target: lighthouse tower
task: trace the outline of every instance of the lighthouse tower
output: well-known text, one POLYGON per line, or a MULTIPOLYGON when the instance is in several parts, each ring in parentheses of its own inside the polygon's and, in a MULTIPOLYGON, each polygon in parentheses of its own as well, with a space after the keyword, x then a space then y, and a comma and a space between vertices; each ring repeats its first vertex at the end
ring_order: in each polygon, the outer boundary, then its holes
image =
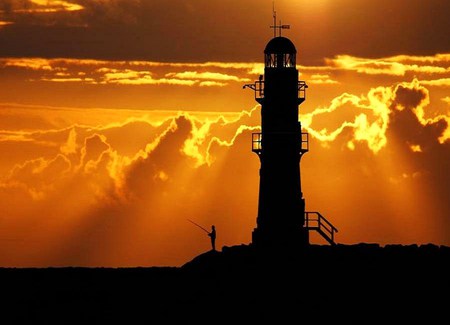
POLYGON ((254 84, 248 84, 243 87, 254 90, 256 100, 261 106, 261 133, 254 133, 252 140, 252 151, 258 155, 261 163, 257 225, 252 234, 253 246, 265 248, 300 248, 309 244, 308 230, 305 226, 305 200, 302 193, 300 171, 300 162, 302 157, 308 150, 308 133, 303 133, 299 117, 299 105, 305 101, 305 92, 308 87, 304 81, 299 81, 299 73, 296 67, 296 59, 297 51, 293 43, 288 38, 280 36, 282 29, 287 29, 290 25, 277 25, 274 16, 274 36, 267 44, 264 51, 264 57, 265 67, 264 72, 254 84))

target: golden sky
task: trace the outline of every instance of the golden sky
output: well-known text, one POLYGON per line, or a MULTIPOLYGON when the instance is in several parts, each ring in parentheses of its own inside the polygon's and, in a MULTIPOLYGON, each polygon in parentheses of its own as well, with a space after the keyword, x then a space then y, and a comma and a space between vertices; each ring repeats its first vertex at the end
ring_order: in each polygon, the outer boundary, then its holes
MULTIPOLYGON (((241 90, 244 84, 254 82, 263 71, 263 49, 272 36, 272 1, 54 0, 2 0, 0 10, 0 266, 125 266, 180 265, 209 248, 208 237, 186 220, 191 219, 207 227, 216 224, 218 247, 251 242, 251 233, 256 224, 259 159, 251 151, 251 132, 260 128, 260 111, 251 92, 241 90)), ((448 39, 450 3, 445 0, 331 0, 309 1, 277 0, 277 16, 292 27, 283 33, 297 45, 300 78, 308 83, 307 100, 300 107, 301 124, 311 135, 310 151, 301 159, 302 185, 307 210, 319 211, 339 229, 338 243, 430 243, 450 245, 450 43, 448 39)))

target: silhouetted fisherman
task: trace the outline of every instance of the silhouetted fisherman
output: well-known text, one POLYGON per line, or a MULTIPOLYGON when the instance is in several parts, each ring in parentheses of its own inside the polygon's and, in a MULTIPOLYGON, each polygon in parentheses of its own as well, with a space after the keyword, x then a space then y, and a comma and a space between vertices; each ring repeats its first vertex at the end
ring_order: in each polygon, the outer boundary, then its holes
POLYGON ((200 225, 189 219, 187 219, 187 220, 201 229, 207 233, 211 240, 212 250, 215 251, 215 246, 216 232, 215 227, 213 224, 211 228, 212 229, 210 233, 207 229, 206 229, 200 225))
POLYGON ((217 250, 215 248, 216 232, 215 227, 216 226, 212 225, 212 229, 211 232, 208 233, 208 237, 209 236, 211 240, 212 249, 213 251, 217 250))

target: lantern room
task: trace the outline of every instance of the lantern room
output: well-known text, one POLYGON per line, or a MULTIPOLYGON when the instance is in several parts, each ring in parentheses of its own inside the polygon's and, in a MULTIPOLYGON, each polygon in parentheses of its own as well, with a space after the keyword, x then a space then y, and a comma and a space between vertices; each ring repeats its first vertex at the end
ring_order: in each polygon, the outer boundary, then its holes
POLYGON ((293 43, 289 39, 285 37, 280 36, 276 37, 269 41, 264 51, 265 57, 265 68, 296 68, 296 55, 297 51, 293 43))

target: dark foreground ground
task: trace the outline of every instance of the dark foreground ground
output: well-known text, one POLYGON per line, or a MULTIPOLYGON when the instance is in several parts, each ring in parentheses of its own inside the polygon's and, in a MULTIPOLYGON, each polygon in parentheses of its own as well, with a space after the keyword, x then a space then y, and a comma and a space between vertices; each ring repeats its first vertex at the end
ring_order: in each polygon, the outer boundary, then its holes
POLYGON ((223 324, 253 324, 257 322, 281 324, 450 324, 450 248, 445 246, 423 245, 400 246, 390 245, 382 248, 377 245, 360 244, 347 246, 312 246, 304 252, 290 253, 261 253, 248 246, 223 247, 222 252, 209 252, 199 256, 180 268, 59 268, 37 269, 0 269, 0 292, 2 299, 0 306, 0 324, 101 324, 105 323, 140 324, 165 324, 169 323, 192 324, 198 323, 223 324))

